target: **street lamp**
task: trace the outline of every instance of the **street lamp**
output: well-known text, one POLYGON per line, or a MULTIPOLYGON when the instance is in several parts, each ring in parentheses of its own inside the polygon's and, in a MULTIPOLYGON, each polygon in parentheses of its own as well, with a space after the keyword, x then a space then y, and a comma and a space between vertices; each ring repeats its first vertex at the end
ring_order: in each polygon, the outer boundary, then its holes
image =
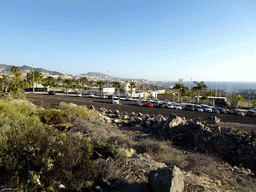
POLYGON ((33 75, 33 86, 32 84, 33 88, 33 92, 35 92, 34 87, 34 70, 33 65, 32 63, 33 75))

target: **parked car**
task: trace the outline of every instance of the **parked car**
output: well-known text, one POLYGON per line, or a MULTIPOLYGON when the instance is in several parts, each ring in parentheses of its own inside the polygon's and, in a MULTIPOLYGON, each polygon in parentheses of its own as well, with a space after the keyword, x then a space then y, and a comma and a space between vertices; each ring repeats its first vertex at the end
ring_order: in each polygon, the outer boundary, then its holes
POLYGON ((203 110, 201 106, 199 105, 195 105, 195 111, 202 112, 203 112, 203 110))
POLYGON ((202 107, 205 112, 212 112, 212 110, 209 106, 206 106, 202 107))
POLYGON ((143 105, 140 99, 138 99, 137 101, 136 99, 135 105, 138 106, 142 106, 143 105))
POLYGON ((153 107, 153 104, 150 102, 148 102, 144 105, 147 107, 153 107))
POLYGON ((83 95, 80 93, 76 93, 76 97, 81 97, 83 95))
POLYGON ((167 108, 174 109, 175 107, 173 103, 167 103, 169 104, 165 104, 166 109, 167 108))
POLYGON ((105 99, 109 96, 103 94, 103 95, 100 96, 100 98, 105 99))
POLYGON ((56 92, 54 91, 49 91, 48 94, 51 95, 56 95, 56 92))
POLYGON ((156 99, 152 102, 156 103, 159 102, 159 99, 156 99))
POLYGON ((164 108, 165 106, 165 104, 161 102, 158 102, 156 106, 160 108, 164 108))
POLYGON ((112 104, 119 104, 119 98, 117 97, 112 97, 112 104))
POLYGON ((127 96, 126 99, 128 101, 132 101, 132 98, 129 96, 127 96))
POLYGON ((212 112, 215 113, 220 114, 220 111, 216 108, 212 107, 212 112))
POLYGON ((166 100, 165 99, 163 103, 166 104, 171 102, 167 99, 166 100))
POLYGON ((216 108, 221 112, 219 113, 225 114, 228 112, 223 108, 219 107, 220 108, 216 108))
POLYGON ((173 103, 174 108, 178 110, 182 110, 182 108, 180 104, 175 103, 174 105, 173 103))
POLYGON ((190 104, 186 104, 188 105, 185 105, 185 109, 189 110, 194 111, 194 107, 195 109, 194 105, 190 104))
POLYGON ((107 97, 108 99, 112 99, 113 95, 108 95, 107 97))
POLYGON ((146 102, 151 102, 152 103, 153 102, 149 97, 148 99, 147 97, 146 102))
POLYGON ((248 116, 256 116, 256 108, 253 108, 248 111, 248 116))
POLYGON ((92 93, 90 93, 88 97, 93 98, 94 98, 94 94, 92 93))
POLYGON ((234 115, 245 116, 246 115, 248 111, 239 109, 235 109, 233 112, 234 115))

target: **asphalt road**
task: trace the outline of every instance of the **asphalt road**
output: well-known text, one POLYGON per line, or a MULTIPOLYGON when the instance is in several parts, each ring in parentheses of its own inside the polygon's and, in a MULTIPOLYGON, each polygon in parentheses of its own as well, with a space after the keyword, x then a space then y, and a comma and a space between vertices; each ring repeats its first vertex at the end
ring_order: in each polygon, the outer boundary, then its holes
POLYGON ((214 115, 221 119, 222 122, 233 122, 247 124, 256 124, 256 118, 247 116, 240 116, 228 114, 219 114, 203 112, 192 111, 161 108, 156 107, 152 108, 135 106, 135 101, 131 101, 121 100, 119 105, 115 105, 111 103, 111 99, 101 99, 97 97, 93 98, 89 98, 84 95, 81 97, 75 97, 75 95, 67 95, 63 94, 49 95, 46 93, 26 93, 27 99, 33 102, 37 106, 41 106, 45 108, 50 108, 57 104, 58 104, 62 101, 67 102, 71 102, 80 105, 86 105, 88 108, 91 104, 97 109, 104 107, 109 110, 127 111, 128 113, 135 112, 136 114, 140 112, 143 114, 156 115, 161 114, 166 117, 173 113, 179 116, 184 117, 187 119, 192 119, 196 117, 202 117, 205 121, 208 116, 214 115))

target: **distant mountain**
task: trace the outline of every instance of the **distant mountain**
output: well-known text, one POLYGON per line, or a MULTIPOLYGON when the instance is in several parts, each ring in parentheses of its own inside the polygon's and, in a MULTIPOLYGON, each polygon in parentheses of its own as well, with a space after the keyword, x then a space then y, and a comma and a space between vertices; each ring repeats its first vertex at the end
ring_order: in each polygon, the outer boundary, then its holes
POLYGON ((105 76, 112 77, 103 73, 97 72, 89 72, 86 74, 79 74, 82 76, 94 76, 103 77, 107 77, 105 76))
MULTIPOLYGON (((17 66, 18 70, 19 68, 22 73, 25 70, 31 72, 34 70, 35 71, 36 71, 43 73, 49 73, 49 75, 62 75, 64 74, 59 72, 47 70, 42 68, 33 68, 29 66, 24 65, 21 67, 17 66)), ((6 72, 10 74, 11 72, 11 68, 15 65, 12 65, 0 64, 0 72, 6 71, 6 72)))

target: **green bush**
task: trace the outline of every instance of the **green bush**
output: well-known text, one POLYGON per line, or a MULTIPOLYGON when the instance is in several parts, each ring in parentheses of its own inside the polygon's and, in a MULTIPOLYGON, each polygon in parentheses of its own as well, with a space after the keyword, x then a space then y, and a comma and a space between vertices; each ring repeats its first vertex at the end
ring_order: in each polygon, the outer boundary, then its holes
POLYGON ((39 117, 43 123, 45 123, 49 125, 55 125, 60 123, 64 123, 64 120, 62 118, 63 114, 60 110, 54 109, 47 109, 39 111, 39 117))
POLYGON ((73 117, 88 118, 92 115, 91 114, 88 110, 87 108, 81 106, 77 106, 65 103, 66 102, 62 102, 62 103, 59 107, 59 108, 62 112, 65 117, 73 117))

